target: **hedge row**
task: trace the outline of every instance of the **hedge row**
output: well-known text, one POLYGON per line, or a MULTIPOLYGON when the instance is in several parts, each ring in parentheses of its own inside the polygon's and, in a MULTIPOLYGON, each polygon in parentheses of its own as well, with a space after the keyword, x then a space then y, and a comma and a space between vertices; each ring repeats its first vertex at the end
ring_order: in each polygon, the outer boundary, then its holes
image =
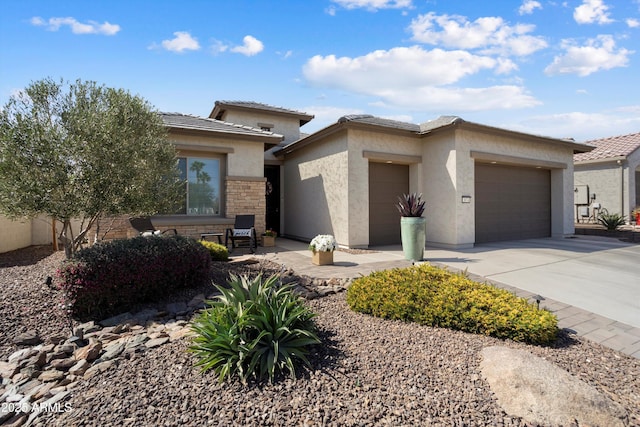
POLYGON ((557 318, 551 312, 538 308, 523 298, 518 297, 508 291, 486 284, 473 281, 462 274, 458 274, 426 264, 420 266, 376 272, 354 280, 347 293, 347 301, 352 310, 384 318, 415 322, 425 325, 443 327, 535 344, 551 344, 558 338, 557 318))
POLYGON ((169 237, 139 237, 102 243, 77 252, 72 259, 65 261, 57 273, 57 285, 63 292, 66 307, 72 316, 81 320, 98 319, 128 311, 133 305, 154 300, 172 293, 179 289, 200 285, 210 277, 211 258, 208 250, 197 241, 183 236, 169 237))

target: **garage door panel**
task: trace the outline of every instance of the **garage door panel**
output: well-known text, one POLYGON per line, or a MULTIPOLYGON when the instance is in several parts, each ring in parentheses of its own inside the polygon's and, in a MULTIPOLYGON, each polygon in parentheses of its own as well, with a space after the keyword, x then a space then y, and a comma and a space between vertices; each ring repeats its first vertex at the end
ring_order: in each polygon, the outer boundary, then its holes
POLYGON ((475 207, 476 243, 506 240, 546 237, 551 236, 550 179, 550 171, 542 169, 484 164, 477 163, 475 169, 475 207))
POLYGON ((370 162, 369 167, 369 245, 387 245, 400 243, 400 216, 395 206, 398 195, 408 192, 409 184, 409 166, 370 162))

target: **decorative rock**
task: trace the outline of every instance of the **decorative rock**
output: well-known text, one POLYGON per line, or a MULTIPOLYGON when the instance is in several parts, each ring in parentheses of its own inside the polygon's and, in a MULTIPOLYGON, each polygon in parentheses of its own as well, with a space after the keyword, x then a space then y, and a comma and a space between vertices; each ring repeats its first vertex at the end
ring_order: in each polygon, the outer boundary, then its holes
POLYGON ((38 334, 36 330, 30 330, 20 334, 14 337, 12 341, 15 345, 22 346, 32 346, 41 343, 42 341, 38 334))
POLYGON ((4 378, 10 378, 14 376, 19 370, 17 365, 16 363, 6 362, 0 361, 0 376, 4 378))
MULTIPOLYGON (((6 421, 1 424, 5 427, 18 427, 23 425, 27 422, 28 418, 27 414, 23 412, 19 412, 6 421)), ((1 418, 0 421, 2 421, 1 418)))
POLYGON ((78 361, 76 361, 78 362, 69 369, 69 374, 79 376, 83 375, 89 367, 90 365, 88 361, 84 359, 78 361))
POLYGON ((76 364, 76 359, 72 357, 69 358, 53 360, 50 365, 55 369, 63 371, 67 370, 76 364))
POLYGON ((97 341, 77 350, 74 355, 76 360, 86 360, 90 362, 96 359, 99 355, 102 349, 102 345, 101 342, 97 341))
POLYGON ((180 302, 176 303, 171 303, 166 305, 165 310, 173 314, 181 314, 186 312, 187 310, 187 304, 184 302, 180 302))
POLYGON ((84 323, 77 326, 76 330, 81 329, 85 335, 86 334, 91 333, 96 331, 100 329, 100 326, 98 325, 93 321, 89 321, 89 322, 84 323))
POLYGON ((73 344, 69 343, 62 343, 64 344, 60 344, 55 348, 57 352, 58 351, 63 352, 67 354, 73 354, 77 347, 73 344))
POLYGON ((205 304, 204 302, 205 300, 205 295, 201 293, 193 297, 189 303, 188 304, 188 308, 191 309, 199 309, 204 308, 205 304))
POLYGON ((152 309, 147 309, 139 312, 134 315, 133 318, 137 323, 143 324, 147 321, 157 316, 158 310, 152 309))
POLYGON ((34 393, 33 397, 35 400, 39 400, 50 395, 50 390, 57 384, 54 382, 49 382, 47 383, 43 383, 41 387, 39 387, 36 392, 34 389, 34 393))
POLYGON ((124 323, 133 319, 133 315, 131 313, 127 312, 103 320, 98 323, 103 327, 114 326, 118 324, 124 323))
POLYGON ((94 365, 85 371, 83 378, 86 380, 94 376, 111 368, 114 364, 114 360, 111 360, 103 362, 94 365))
POLYGON ((63 351, 58 350, 53 352, 46 354, 46 363, 51 363, 51 361, 58 359, 62 359, 67 358, 69 354, 68 353, 63 351))
POLYGON ((11 354, 8 359, 8 362, 20 362, 20 361, 33 356, 37 354, 38 352, 39 351, 34 349, 28 348, 20 350, 19 350, 11 354))
POLYGON ((43 382, 49 382, 61 380, 64 376, 64 372, 57 370, 53 369, 55 370, 51 370, 42 372, 38 379, 43 382))
POLYGON ((27 359, 23 359, 18 365, 19 368, 30 367, 40 368, 46 364, 48 355, 44 352, 40 352, 27 359))
POLYGON ((95 363, 101 363, 106 361, 111 360, 117 357, 122 353, 125 348, 125 344, 121 343, 119 344, 113 345, 106 347, 106 351, 100 357, 95 363))
POLYGON ((174 342, 175 341, 183 338, 190 335, 192 333, 190 329, 191 328, 185 327, 187 328, 183 328, 173 331, 169 334, 169 338, 170 342, 174 342))
POLYGON ((48 337, 45 342, 48 343, 56 345, 60 343, 65 341, 68 338, 64 335, 60 334, 56 334, 48 337))
POLYGON ((496 396, 500 405, 507 414, 521 417, 529 423, 548 425, 573 425, 626 426, 628 421, 626 411, 618 404, 612 401, 592 387, 553 364, 526 351, 495 346, 482 349, 483 360, 480 365, 482 372, 496 396))
POLYGON ((147 348, 154 348, 162 345, 168 342, 170 338, 168 337, 161 337, 163 338, 159 338, 148 340, 145 344, 147 348))

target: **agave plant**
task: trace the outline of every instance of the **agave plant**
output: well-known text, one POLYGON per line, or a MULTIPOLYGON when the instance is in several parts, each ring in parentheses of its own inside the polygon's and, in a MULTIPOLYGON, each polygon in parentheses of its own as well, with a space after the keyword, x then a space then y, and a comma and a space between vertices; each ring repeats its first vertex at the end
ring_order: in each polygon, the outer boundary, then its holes
POLYGON ((402 217, 421 217, 424 211, 425 207, 425 202, 421 200, 422 194, 413 193, 409 194, 403 194, 402 196, 398 196, 398 203, 396 206, 402 217))
POLYGON ((221 383, 228 377, 236 376, 245 384, 252 376, 259 379, 268 378, 271 382, 277 374, 289 372, 290 377, 295 378, 296 366, 300 364, 310 367, 308 359, 309 346, 320 343, 313 320, 314 314, 304 304, 303 300, 293 292, 291 285, 278 286, 278 275, 273 275, 265 279, 260 275, 253 279, 232 275, 227 289, 217 286, 220 293, 216 300, 207 302, 210 307, 202 311, 194 321, 192 329, 196 334, 190 349, 197 357, 196 365, 204 371, 212 369, 216 372, 221 383))
POLYGON ((605 209, 599 214, 597 219, 600 224, 604 226, 609 231, 615 231, 621 226, 625 224, 625 220, 620 214, 614 213, 616 214, 611 214, 605 209))

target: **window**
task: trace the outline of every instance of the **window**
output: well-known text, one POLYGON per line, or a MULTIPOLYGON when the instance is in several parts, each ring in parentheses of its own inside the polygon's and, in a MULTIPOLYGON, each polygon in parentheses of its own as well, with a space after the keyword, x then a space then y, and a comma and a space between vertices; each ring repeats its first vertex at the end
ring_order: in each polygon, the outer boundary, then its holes
POLYGON ((185 183, 185 197, 182 202, 180 207, 176 213, 190 215, 220 215, 221 209, 221 176, 220 159, 216 158, 202 158, 182 157, 178 159, 178 167, 180 171, 180 177, 185 183))

